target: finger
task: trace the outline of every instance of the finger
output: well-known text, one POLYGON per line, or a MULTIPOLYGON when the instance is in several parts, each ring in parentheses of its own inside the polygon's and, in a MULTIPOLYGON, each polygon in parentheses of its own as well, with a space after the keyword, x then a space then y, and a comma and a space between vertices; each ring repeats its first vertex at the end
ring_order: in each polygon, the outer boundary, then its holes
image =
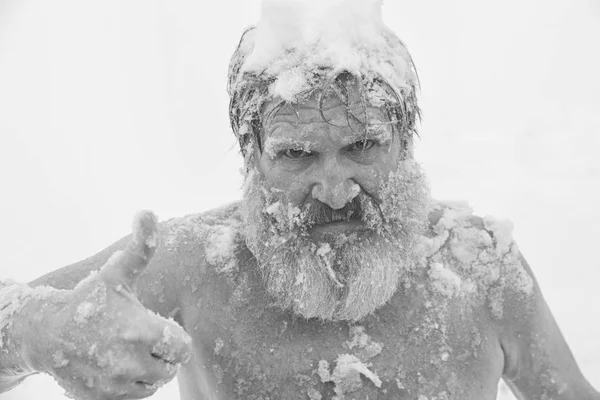
POLYGON ((172 364, 156 358, 147 353, 145 360, 143 360, 144 372, 138 375, 133 381, 135 383, 139 384, 139 383, 155 387, 161 386, 169 382, 176 376, 179 369, 179 364, 172 364))
POLYGON ((148 264, 155 252, 158 244, 157 217, 150 211, 141 211, 134 217, 132 239, 125 250, 114 253, 105 264, 100 272, 100 277, 111 282, 124 284, 133 289, 136 281, 140 274, 148 264))
POLYGON ((158 240, 157 225, 158 223, 156 215, 152 211, 144 210, 137 213, 133 220, 132 227, 132 239, 127 249, 140 255, 148 260, 152 257, 158 244, 158 240))
POLYGON ((151 355, 169 364, 179 364, 187 362, 191 356, 191 338, 181 327, 174 322, 166 320, 167 324, 163 325, 162 331, 160 336, 151 349, 151 355))

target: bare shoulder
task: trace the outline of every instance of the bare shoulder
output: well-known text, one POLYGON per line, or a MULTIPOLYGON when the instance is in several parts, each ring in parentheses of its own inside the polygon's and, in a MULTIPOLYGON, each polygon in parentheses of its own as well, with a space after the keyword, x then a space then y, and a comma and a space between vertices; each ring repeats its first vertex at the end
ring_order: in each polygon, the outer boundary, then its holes
MULTIPOLYGON (((137 286, 138 297, 146 307, 166 317, 178 317, 177 313, 181 308, 182 297, 185 293, 197 291, 201 283, 214 276, 233 272, 237 264, 235 260, 236 249, 240 243, 241 223, 238 204, 234 203, 223 207, 205 212, 172 219, 162 222, 159 227, 161 242, 154 257, 141 276, 137 286)), ((131 240, 129 234, 98 253, 86 259, 54 271, 31 282, 32 286, 46 285, 61 289, 72 289, 82 280, 95 271, 99 270, 116 251, 123 250, 131 240)))
POLYGON ((238 267, 238 254, 243 243, 241 229, 242 225, 238 202, 205 212, 172 219, 162 223, 159 230, 161 239, 161 243, 157 252, 146 272, 141 276, 138 291, 143 303, 162 315, 178 319, 180 311, 187 305, 190 297, 195 297, 209 285, 215 285, 216 281, 234 275, 238 267))
POLYGON ((492 217, 479 217, 473 214, 471 207, 467 203, 457 202, 434 202, 429 217, 429 230, 425 239, 425 252, 433 284, 442 288, 449 285, 445 283, 452 274, 456 283, 460 282, 460 292, 485 309, 486 313, 497 322, 505 321, 505 313, 512 312, 515 301, 526 303, 534 293, 535 281, 512 236, 513 225, 510 221, 497 219, 492 217))
POLYGON ((470 303, 483 312, 484 322, 491 330, 502 352, 503 362, 503 377, 519 398, 528 399, 550 398, 561 399, 596 399, 600 396, 583 377, 572 354, 557 325, 529 266, 512 237, 512 223, 489 217, 481 218, 473 215, 469 206, 463 203, 435 203, 432 208, 429 231, 425 241, 425 246, 432 285, 440 291, 451 291, 469 299, 470 303))

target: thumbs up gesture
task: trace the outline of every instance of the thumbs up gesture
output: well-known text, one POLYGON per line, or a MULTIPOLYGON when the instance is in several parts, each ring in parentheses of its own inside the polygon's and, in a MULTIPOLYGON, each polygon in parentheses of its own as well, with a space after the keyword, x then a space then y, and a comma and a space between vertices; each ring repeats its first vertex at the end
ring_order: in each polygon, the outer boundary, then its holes
POLYGON ((39 340, 30 340, 28 351, 35 369, 51 374, 66 391, 69 396, 79 400, 98 399, 136 399, 148 397, 176 375, 179 365, 189 359, 191 352, 191 339, 176 322, 162 318, 144 307, 137 299, 135 290, 137 278, 148 264, 156 249, 158 242, 156 217, 150 212, 142 212, 134 219, 132 239, 126 249, 113 255, 98 273, 87 278, 73 290, 57 292, 57 296, 45 301, 35 313, 34 321, 30 324, 39 340))

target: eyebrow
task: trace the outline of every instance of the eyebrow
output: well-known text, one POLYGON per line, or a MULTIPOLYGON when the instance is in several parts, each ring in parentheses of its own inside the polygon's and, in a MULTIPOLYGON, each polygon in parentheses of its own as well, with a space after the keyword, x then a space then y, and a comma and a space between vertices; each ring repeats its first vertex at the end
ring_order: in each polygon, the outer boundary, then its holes
POLYGON ((280 150, 285 150, 290 149, 303 150, 307 152, 310 152, 312 148, 317 144, 308 140, 302 140, 301 138, 287 137, 268 137, 265 141, 264 151, 271 157, 274 158, 280 150))
MULTIPOLYGON (((271 158, 275 158, 280 151, 289 149, 302 150, 311 153, 318 143, 314 141, 307 140, 300 137, 292 137, 286 136, 278 137, 268 136, 265 141, 264 150, 271 158)), ((373 126, 361 132, 357 132, 353 135, 346 137, 343 142, 344 147, 359 141, 372 139, 377 140, 382 144, 387 144, 392 140, 393 132, 387 123, 379 125, 373 126)))

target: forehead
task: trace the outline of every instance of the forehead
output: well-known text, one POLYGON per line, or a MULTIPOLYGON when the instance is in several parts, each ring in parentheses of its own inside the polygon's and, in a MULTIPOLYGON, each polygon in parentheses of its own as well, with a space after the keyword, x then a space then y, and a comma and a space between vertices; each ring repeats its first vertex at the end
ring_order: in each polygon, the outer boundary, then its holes
POLYGON ((284 137, 301 139, 312 134, 316 130, 321 132, 325 131, 329 133, 347 133, 353 136, 367 136, 371 133, 387 131, 391 133, 392 129, 388 116, 382 109, 368 105, 361 101, 353 101, 348 104, 344 102, 336 96, 327 95, 322 97, 318 94, 314 94, 307 100, 299 104, 279 103, 272 102, 267 104, 264 110, 266 118, 264 126, 265 140, 274 137, 284 137))

